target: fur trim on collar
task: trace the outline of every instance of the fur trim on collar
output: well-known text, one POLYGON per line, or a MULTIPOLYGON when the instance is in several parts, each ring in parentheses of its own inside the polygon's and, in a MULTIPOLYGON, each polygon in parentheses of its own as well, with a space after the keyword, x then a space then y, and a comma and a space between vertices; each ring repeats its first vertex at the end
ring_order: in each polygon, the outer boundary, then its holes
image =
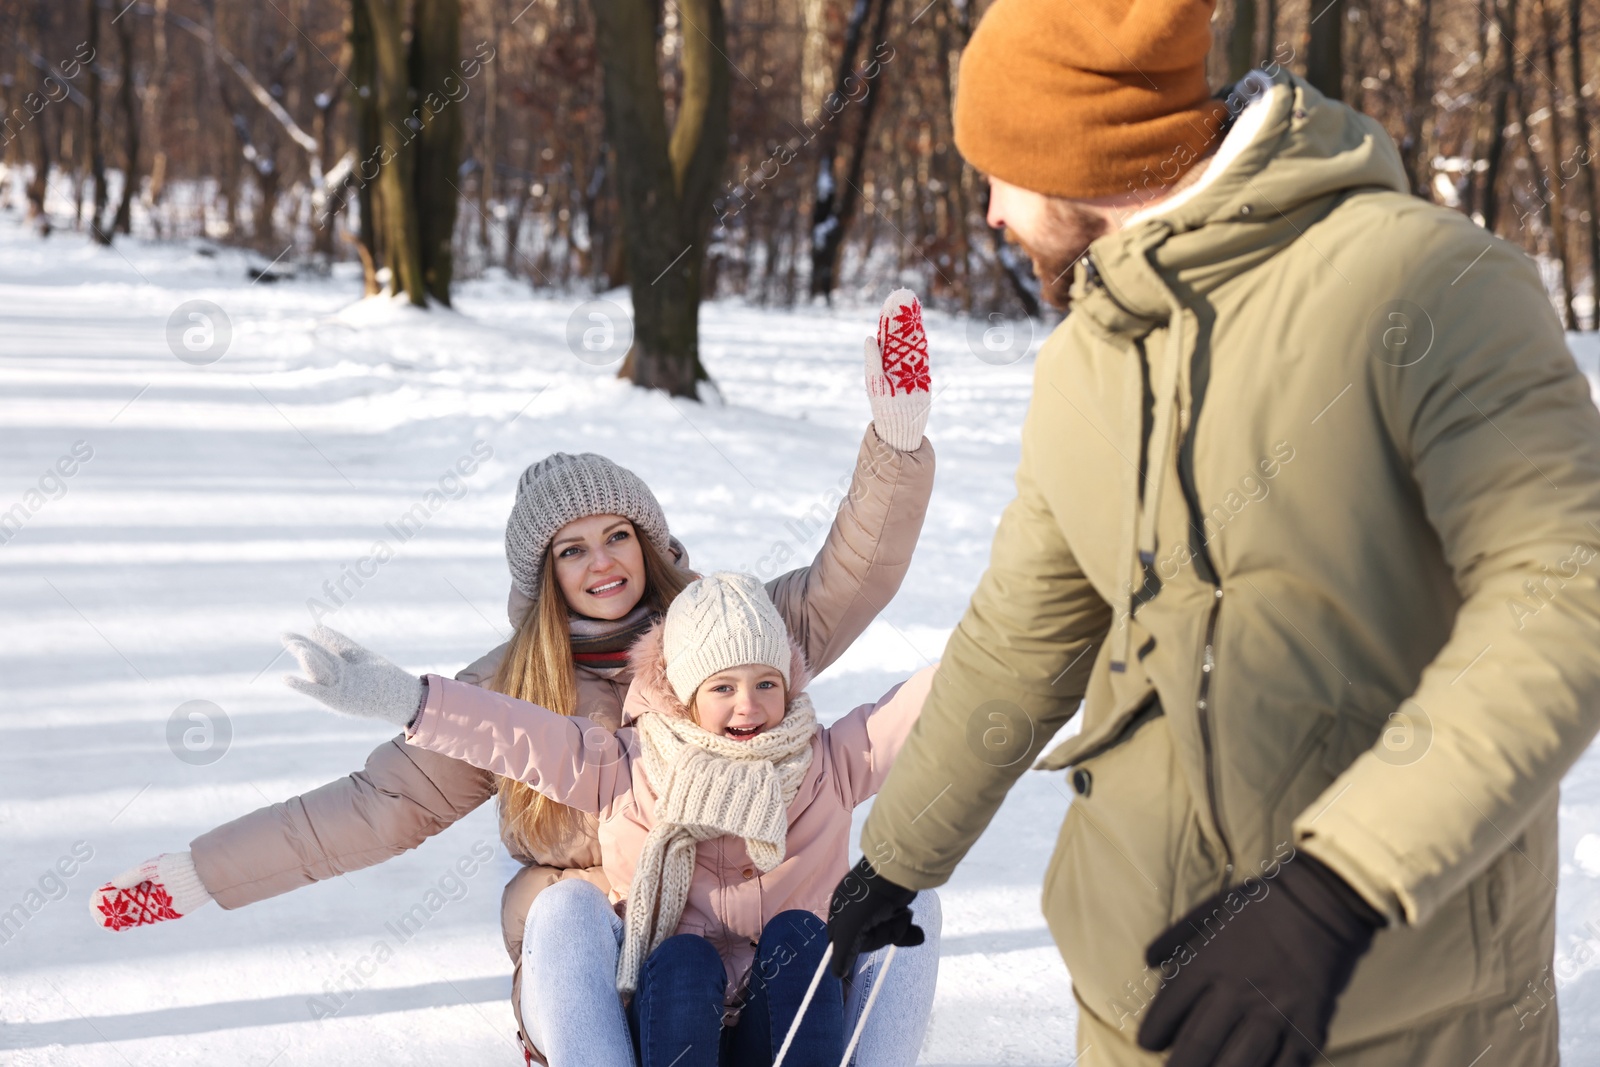
MULTIPOLYGON (((677 697, 667 677, 663 645, 664 621, 659 621, 648 630, 635 642, 630 651, 630 658, 633 674, 633 696, 643 701, 646 706, 631 710, 638 712, 649 710, 662 712, 685 718, 691 717, 688 709, 677 697)), ((795 699, 804 692, 811 679, 802 648, 791 635, 788 639, 791 652, 790 671, 791 685, 786 697, 786 709, 793 706, 795 699)), ((636 714, 627 717, 637 718, 636 714)))

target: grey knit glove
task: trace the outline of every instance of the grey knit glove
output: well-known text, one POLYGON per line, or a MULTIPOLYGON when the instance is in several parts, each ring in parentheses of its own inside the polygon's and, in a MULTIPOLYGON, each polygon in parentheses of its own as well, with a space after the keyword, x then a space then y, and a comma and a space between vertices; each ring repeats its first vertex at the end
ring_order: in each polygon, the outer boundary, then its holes
POLYGON ((876 338, 867 338, 864 345, 865 382, 876 432, 884 442, 901 451, 914 451, 921 446, 931 401, 928 341, 923 327, 921 303, 910 290, 900 289, 891 293, 882 306, 876 338))
POLYGON ((388 721, 405 730, 419 714, 426 691, 423 681, 329 627, 318 626, 309 637, 293 633, 282 634, 283 645, 298 661, 307 678, 287 673, 282 679, 286 685, 345 715, 388 721))

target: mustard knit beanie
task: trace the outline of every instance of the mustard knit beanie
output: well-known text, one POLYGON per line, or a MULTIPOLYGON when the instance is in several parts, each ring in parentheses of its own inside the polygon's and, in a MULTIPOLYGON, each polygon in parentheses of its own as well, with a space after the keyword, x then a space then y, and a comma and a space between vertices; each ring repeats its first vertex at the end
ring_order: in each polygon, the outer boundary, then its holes
POLYGON ((724 669, 750 664, 773 666, 782 676, 787 691, 791 684, 791 650, 786 626, 761 582, 749 574, 719 571, 688 584, 669 607, 664 624, 662 646, 668 680, 678 700, 687 706, 704 680, 724 669))
POLYGON ((529 466, 519 480, 516 500, 506 528, 506 554, 515 587, 530 600, 537 600, 546 554, 558 530, 569 522, 593 515, 616 514, 631 520, 639 534, 647 539, 670 560, 674 556, 666 518, 652 491, 635 473, 596 453, 569 454, 557 452, 529 466))
POLYGON ((1047 196, 1090 199, 1173 184, 1219 140, 1227 106, 1211 97, 1203 65, 1211 44, 1211 0, 995 0, 980 20, 961 58, 953 119, 957 149, 978 171, 1047 196))

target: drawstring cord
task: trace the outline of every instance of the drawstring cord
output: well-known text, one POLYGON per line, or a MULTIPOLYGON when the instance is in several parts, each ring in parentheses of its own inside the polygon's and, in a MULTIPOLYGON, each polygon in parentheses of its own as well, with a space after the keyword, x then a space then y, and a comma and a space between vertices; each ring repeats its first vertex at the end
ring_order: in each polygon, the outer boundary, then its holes
MULTIPOLYGON (((1121 531, 1122 545, 1134 549, 1123 561, 1128 576, 1117 598, 1121 616, 1113 637, 1112 670, 1127 670, 1132 654, 1132 617, 1156 567, 1157 525, 1165 477, 1176 447, 1184 349, 1185 307, 1150 262, 1147 248, 1137 260, 1165 299, 1169 309, 1166 359, 1159 368, 1159 377, 1151 382, 1153 421, 1142 484, 1137 469, 1134 474, 1132 499, 1125 500, 1121 531)), ((1137 426, 1142 416, 1138 401, 1128 400, 1141 392, 1140 386, 1130 378, 1124 403, 1132 403, 1133 425, 1137 426)))

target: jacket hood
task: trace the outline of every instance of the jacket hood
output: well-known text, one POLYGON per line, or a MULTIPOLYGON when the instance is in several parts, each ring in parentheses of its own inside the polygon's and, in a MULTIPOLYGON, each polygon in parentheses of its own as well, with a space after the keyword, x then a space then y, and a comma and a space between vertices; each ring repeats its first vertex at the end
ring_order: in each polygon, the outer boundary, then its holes
POLYGON ((1076 268, 1074 306, 1109 332, 1141 334, 1171 318, 1173 296, 1201 296, 1268 258, 1298 239, 1348 191, 1363 188, 1408 191, 1408 182, 1395 144, 1377 121, 1333 99, 1281 67, 1271 76, 1259 71, 1240 81, 1238 91, 1252 97, 1195 186, 1133 218, 1126 227, 1096 240, 1076 268), (1090 281, 1097 274, 1106 292, 1098 295, 1090 281))
MULTIPOLYGON (((632 681, 624 705, 623 724, 630 723, 646 712, 654 711, 686 718, 691 718, 688 708, 677 697, 667 677, 663 646, 664 622, 657 622, 637 640, 630 651, 632 681)), ((802 647, 791 635, 787 635, 791 655, 790 664, 791 685, 786 695, 786 710, 791 708, 809 684, 810 676, 802 647)))

